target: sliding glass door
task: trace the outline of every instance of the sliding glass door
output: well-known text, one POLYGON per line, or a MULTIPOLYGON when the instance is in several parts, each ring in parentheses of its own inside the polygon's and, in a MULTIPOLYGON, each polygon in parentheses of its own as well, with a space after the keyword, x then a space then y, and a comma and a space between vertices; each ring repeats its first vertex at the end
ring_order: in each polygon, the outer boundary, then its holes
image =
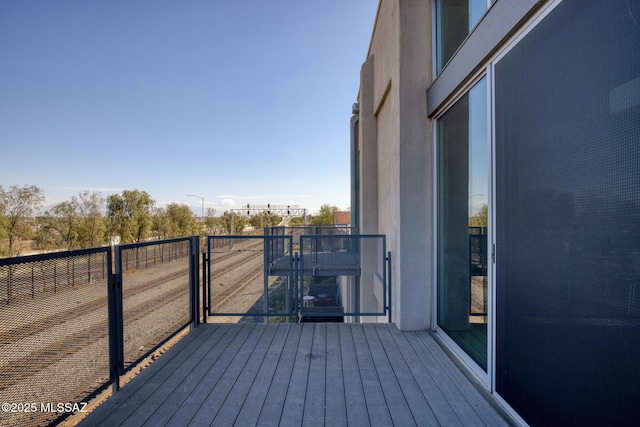
POLYGON ((640 425, 637 404, 640 399, 640 120, 640 8, 637 1, 564 0, 495 63, 495 159, 496 311, 495 391, 531 425, 640 425))
POLYGON ((438 232, 437 319, 438 325, 483 371, 487 372, 488 346, 488 219, 490 169, 487 124, 487 78, 483 77, 438 120, 438 232))

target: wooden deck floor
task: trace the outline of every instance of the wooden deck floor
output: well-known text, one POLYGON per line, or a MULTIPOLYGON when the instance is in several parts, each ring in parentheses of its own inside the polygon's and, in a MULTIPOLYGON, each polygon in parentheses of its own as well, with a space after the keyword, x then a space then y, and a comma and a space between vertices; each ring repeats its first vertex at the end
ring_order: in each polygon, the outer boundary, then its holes
POLYGON ((343 426, 480 425, 495 426, 508 425, 506 421, 460 371, 426 331, 401 332, 392 324, 367 324, 306 323, 300 324, 208 324, 199 326, 82 421, 81 426, 183 426, 187 425, 254 426, 343 426))

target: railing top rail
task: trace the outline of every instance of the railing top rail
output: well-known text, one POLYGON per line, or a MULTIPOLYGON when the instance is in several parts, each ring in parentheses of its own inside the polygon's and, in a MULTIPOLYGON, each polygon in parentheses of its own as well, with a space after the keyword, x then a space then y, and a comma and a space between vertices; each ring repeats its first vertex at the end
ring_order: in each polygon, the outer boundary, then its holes
POLYGON ((98 248, 80 249, 76 250, 53 252, 41 254, 26 255, 22 256, 5 258, 0 258, 0 266, 14 265, 19 264, 42 261, 46 260, 59 259, 80 256, 98 253, 106 253, 111 251, 111 247, 102 247, 98 248))
POLYGON ((225 239, 290 239, 293 237, 289 235, 212 235, 207 237, 208 240, 225 239))
POLYGON ((302 234, 299 238, 311 238, 315 239, 328 238, 342 239, 347 238, 355 239, 364 238, 379 238, 386 239, 386 235, 382 234, 350 234, 346 235, 328 234, 302 234))
POLYGON ((351 230, 349 231, 357 230, 357 227, 353 226, 341 225, 314 225, 306 224, 308 225, 298 224, 293 225, 279 226, 274 226, 264 227, 265 229, 272 230, 284 230, 288 229, 295 230, 307 229, 328 230, 332 229, 333 230, 351 230))
POLYGON ((193 236, 184 237, 168 239, 141 242, 124 244, 119 245, 115 246, 123 250, 128 249, 140 247, 151 246, 160 244, 173 243, 181 242, 185 241, 189 241, 193 236))

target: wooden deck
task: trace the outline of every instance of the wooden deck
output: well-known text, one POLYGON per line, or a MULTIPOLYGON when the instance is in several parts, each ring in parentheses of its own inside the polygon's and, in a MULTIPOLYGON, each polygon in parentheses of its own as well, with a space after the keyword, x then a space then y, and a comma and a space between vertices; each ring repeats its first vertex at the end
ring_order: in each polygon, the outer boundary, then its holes
POLYGON ((187 425, 254 426, 347 426, 476 425, 499 426, 509 424, 452 362, 427 331, 401 332, 392 324, 366 324, 304 323, 297 324, 207 324, 199 326, 82 421, 81 426, 183 426, 187 425))

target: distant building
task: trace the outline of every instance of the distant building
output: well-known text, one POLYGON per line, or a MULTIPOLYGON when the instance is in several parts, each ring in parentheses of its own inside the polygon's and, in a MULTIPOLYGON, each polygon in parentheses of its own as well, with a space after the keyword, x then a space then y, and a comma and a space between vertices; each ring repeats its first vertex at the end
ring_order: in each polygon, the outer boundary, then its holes
POLYGON ((351 222, 351 215, 350 211, 336 211, 333 215, 333 224, 339 226, 350 226, 351 222))
MULTIPOLYGON (((431 329, 489 392, 496 396, 514 416, 531 425, 640 425, 640 252, 640 2, 596 0, 380 0, 367 57, 361 69, 359 94, 352 119, 352 223, 362 234, 385 233, 392 254, 393 320, 402 330, 431 329)), ((376 298, 362 290, 362 298, 376 298)))

